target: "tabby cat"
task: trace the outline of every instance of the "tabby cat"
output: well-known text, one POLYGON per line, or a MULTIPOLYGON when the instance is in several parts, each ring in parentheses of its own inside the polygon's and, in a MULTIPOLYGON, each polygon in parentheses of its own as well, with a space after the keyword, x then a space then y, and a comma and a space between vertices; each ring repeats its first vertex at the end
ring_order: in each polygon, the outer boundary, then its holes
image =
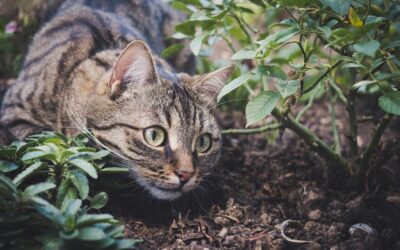
MULTIPOLYGON (((43 27, 34 38, 17 81, 8 89, 3 101, 1 111, 1 122, 15 139, 22 139, 30 134, 49 129, 72 135, 82 132, 90 132, 95 142, 112 151, 120 163, 129 167, 132 178, 157 199, 172 200, 197 187, 218 158, 220 150, 220 132, 215 118, 211 110, 216 102, 216 96, 234 68, 229 66, 203 76, 192 77, 185 73, 176 73, 172 66, 157 56, 167 44, 164 39, 173 28, 172 23, 179 21, 179 15, 161 1, 151 0, 98 0, 74 1, 70 0, 64 3, 53 17, 43 27)), ((171 63, 178 70, 188 70, 193 67, 192 56, 184 51, 171 63)))

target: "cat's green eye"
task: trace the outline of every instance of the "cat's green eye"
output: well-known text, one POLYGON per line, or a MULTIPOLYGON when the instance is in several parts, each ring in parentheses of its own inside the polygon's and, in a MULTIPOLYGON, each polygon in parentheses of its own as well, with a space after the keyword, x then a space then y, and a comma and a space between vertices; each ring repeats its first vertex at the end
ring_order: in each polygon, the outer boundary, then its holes
POLYGON ((197 139, 195 145, 195 150, 199 153, 204 153, 210 149, 211 147, 211 138, 210 134, 201 134, 197 139))
POLYGON ((145 129, 144 132, 144 137, 147 143, 152 146, 156 147, 161 146, 164 144, 166 137, 165 131, 161 128, 156 126, 152 127, 150 127, 145 129))

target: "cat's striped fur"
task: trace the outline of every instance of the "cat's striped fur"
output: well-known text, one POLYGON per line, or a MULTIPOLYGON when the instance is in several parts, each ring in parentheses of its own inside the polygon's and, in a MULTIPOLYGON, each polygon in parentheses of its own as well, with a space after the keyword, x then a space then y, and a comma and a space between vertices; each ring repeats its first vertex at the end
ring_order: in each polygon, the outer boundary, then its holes
POLYGON ((196 187, 218 158, 220 143, 220 133, 214 117, 210 111, 211 106, 215 104, 216 95, 232 71, 232 67, 228 67, 204 76, 192 77, 184 73, 176 74, 174 69, 181 71, 189 71, 193 66, 191 54, 185 50, 171 61, 172 66, 157 56, 166 45, 165 38, 172 30, 172 23, 179 20, 178 15, 159 0, 87 0, 85 1, 68 1, 62 5, 58 12, 35 36, 25 60, 23 68, 15 84, 10 87, 5 95, 1 110, 1 125, 6 127, 13 137, 21 139, 32 133, 50 129, 71 135, 84 131, 89 131, 97 143, 113 151, 120 162, 130 168, 133 178, 158 199, 174 199, 196 187), (158 146, 150 145, 143 134, 149 126, 159 128, 166 133, 166 142, 158 146), (211 145, 207 152, 196 151, 198 139, 205 135, 211 137, 211 145))

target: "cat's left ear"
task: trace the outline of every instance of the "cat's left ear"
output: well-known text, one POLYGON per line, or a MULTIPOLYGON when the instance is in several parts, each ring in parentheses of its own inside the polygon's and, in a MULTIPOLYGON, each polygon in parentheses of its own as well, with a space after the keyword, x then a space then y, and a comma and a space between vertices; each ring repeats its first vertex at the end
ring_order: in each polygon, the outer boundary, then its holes
POLYGON ((193 88, 197 93, 201 99, 209 105, 213 105, 217 103, 217 97, 219 93, 234 70, 235 66, 231 65, 226 67, 219 69, 206 75, 193 83, 193 88))
POLYGON ((110 95, 111 98, 115 98, 121 94, 123 90, 132 87, 136 88, 140 85, 147 84, 156 84, 160 82, 155 66, 154 60, 150 49, 144 41, 137 40, 128 44, 116 60, 109 83, 110 95), (123 84, 127 84, 127 86, 122 86, 123 84))

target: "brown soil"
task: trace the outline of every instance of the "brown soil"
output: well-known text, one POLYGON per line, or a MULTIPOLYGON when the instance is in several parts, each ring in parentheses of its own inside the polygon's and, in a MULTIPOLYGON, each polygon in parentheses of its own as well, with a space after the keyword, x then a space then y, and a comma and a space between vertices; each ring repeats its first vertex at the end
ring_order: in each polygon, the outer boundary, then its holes
MULTIPOLYGON (((367 192, 356 192, 350 178, 336 170, 334 162, 328 165, 312 152, 296 137, 285 131, 284 135, 279 137, 275 145, 268 145, 265 135, 241 136, 225 136, 224 149, 221 161, 202 191, 174 203, 162 203, 129 198, 124 208, 131 216, 123 216, 127 227, 126 234, 131 237, 143 239, 138 249, 333 249, 400 249, 400 164, 400 155, 395 156, 380 167, 375 182, 382 185, 371 185, 375 190, 367 192), (357 228, 350 234, 350 228, 357 223, 365 224, 370 233, 357 228), (282 227, 284 223, 284 234, 293 241, 282 236, 282 227), (295 242, 301 240, 307 242, 295 242)), ((331 137, 329 114, 321 103, 318 109, 308 111, 304 119, 309 127, 329 141, 331 137)), ((234 115, 223 117, 225 127, 244 127, 242 114, 234 113, 234 115)), ((399 124, 399 119, 393 121, 391 128, 386 136, 393 135, 399 124)), ((368 140, 369 132, 368 126, 364 126, 362 135, 359 140, 368 140)), ((344 110, 338 107, 338 114, 346 114, 344 110)), ((340 130, 344 136, 345 126, 340 126, 340 130)), ((344 116, 338 122, 343 123, 344 116)))

